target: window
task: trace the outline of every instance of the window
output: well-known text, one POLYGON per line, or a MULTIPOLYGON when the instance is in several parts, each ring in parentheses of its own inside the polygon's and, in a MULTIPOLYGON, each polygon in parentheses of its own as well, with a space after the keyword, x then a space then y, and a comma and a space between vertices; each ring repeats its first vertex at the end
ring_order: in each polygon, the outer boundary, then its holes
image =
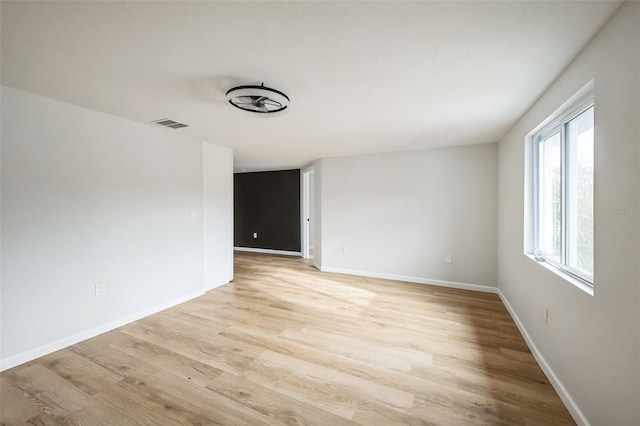
POLYGON ((543 261, 591 286, 593 285, 594 253, 594 228, 593 223, 594 201, 594 107, 592 97, 566 110, 533 136, 533 204, 533 253, 538 261, 543 261))

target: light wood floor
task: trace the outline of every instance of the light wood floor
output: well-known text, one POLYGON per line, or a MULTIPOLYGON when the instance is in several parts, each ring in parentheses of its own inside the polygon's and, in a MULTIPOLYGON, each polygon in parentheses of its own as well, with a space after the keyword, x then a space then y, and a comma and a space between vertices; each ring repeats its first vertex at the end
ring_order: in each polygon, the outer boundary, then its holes
POLYGON ((307 424, 336 426, 349 424, 374 425, 561 425, 575 424, 534 359, 497 295, 319 272, 302 259, 236 252, 235 281, 181 305, 2 373, 0 421, 3 425, 23 424, 144 425, 196 424, 249 425, 307 424))

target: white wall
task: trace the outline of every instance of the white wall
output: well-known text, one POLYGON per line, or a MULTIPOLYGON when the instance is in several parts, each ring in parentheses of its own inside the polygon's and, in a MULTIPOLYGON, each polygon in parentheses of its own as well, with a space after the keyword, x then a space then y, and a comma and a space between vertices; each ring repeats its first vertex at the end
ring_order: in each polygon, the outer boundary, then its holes
POLYGON ((202 144, 203 154, 204 228, 204 282, 205 290, 209 290, 233 280, 233 154, 231 150, 206 143, 202 144))
MULTIPOLYGON (((4 369, 203 293, 203 144, 168 131, 3 87, 2 91, 2 180, 1 205, 2 253, 1 326, 2 337, 1 360, 4 369), (106 295, 95 298, 94 287, 98 282, 107 285, 106 295)), ((215 190, 207 193, 208 204, 216 197, 215 190)), ((228 279, 227 270, 219 279, 228 279)), ((225 152, 223 161, 228 161, 229 154, 225 152)), ((229 204, 225 195, 220 202, 229 204)))
POLYGON ((626 3, 622 7, 549 89, 521 119, 500 143, 499 156, 500 171, 499 188, 499 287, 561 385, 566 389, 565 398, 578 421, 599 425, 640 425, 640 385, 639 362, 640 314, 639 307, 640 269, 640 217, 607 217, 606 212, 613 209, 639 211, 640 200, 640 3, 626 3), (592 79, 594 80, 595 118, 595 295, 589 295, 523 255, 524 144, 525 136, 564 102, 592 79), (550 324, 545 326, 541 314, 541 305, 550 306, 550 324))
POLYGON ((497 256, 497 143, 423 151, 323 159, 321 174, 316 176, 316 182, 321 181, 321 268, 327 270, 395 276, 413 281, 438 281, 488 286, 496 286, 497 256), (445 264, 445 254, 453 254, 453 264, 445 264))

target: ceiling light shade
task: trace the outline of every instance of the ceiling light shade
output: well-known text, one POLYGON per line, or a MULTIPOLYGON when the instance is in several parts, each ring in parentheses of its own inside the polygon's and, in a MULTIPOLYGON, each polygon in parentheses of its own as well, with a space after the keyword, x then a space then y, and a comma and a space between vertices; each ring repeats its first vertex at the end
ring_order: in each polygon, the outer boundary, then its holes
POLYGON ((262 84, 261 86, 251 85, 238 86, 227 90, 226 97, 229 104, 239 110, 249 115, 257 117, 273 117, 281 115, 287 112, 290 101, 287 95, 277 90, 267 87, 262 84))

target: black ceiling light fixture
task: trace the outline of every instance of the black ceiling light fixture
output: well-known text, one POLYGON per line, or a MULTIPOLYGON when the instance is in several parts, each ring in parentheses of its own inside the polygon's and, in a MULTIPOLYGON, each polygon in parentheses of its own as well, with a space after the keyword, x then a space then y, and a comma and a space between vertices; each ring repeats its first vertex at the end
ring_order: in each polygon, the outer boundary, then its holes
POLYGON ((259 86, 255 85, 245 85, 232 88, 227 91, 226 97, 230 105, 247 114, 257 117, 273 117, 281 115, 287 112, 290 101, 287 95, 277 90, 267 87, 263 83, 259 86))

